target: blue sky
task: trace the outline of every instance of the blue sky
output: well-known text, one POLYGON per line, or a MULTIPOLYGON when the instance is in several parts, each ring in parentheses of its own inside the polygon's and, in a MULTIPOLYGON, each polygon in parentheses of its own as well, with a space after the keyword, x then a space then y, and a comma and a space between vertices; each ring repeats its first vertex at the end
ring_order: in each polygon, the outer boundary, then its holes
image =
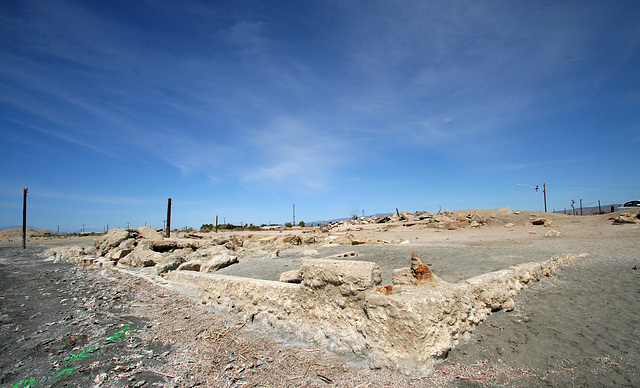
POLYGON ((234 223, 283 223, 291 220, 292 204, 296 203, 296 220, 316 220, 380 212, 478 208, 543 209, 542 193, 518 184, 547 185, 549 210, 570 207, 572 199, 586 204, 617 203, 640 198, 640 3, 633 1, 497 1, 493 2, 463 1, 229 1, 4 1, 0 3, 0 226, 21 223, 22 187, 29 187, 29 225, 65 230, 148 225, 162 227, 168 197, 173 201, 172 227, 195 226, 215 222, 215 215, 234 223))

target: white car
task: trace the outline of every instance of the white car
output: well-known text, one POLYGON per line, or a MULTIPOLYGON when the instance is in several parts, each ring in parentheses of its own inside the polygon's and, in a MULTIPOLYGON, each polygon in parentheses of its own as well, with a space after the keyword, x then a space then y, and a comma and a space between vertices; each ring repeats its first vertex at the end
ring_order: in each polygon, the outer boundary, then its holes
POLYGON ((635 209, 640 207, 640 201, 636 200, 632 201, 630 201, 621 206, 617 209, 618 211, 622 210, 626 210, 635 209))

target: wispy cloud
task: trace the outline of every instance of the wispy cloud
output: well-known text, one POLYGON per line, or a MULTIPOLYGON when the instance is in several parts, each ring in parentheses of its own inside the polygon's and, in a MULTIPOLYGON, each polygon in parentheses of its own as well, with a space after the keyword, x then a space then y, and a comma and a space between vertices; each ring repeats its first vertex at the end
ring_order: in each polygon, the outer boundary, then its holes
POLYGON ((82 195, 74 193, 55 192, 51 191, 34 190, 30 190, 29 195, 30 197, 39 198, 43 198, 63 201, 67 203, 72 203, 76 202, 85 203, 92 203, 102 205, 136 206, 145 205, 143 206, 155 205, 161 207, 161 205, 167 203, 161 199, 155 198, 130 197, 114 196, 102 196, 93 194, 87 195, 82 195))
POLYGON ((284 187, 290 190, 325 190, 329 188, 335 183, 333 175, 338 171, 349 158, 348 153, 348 143, 343 139, 336 136, 334 132, 325 132, 302 120, 286 117, 279 117, 269 126, 256 135, 252 143, 256 150, 256 156, 259 164, 250 164, 242 175, 245 182, 262 184, 272 187, 284 187))
MULTIPOLYGON (((637 144, 637 87, 636 66, 640 37, 633 8, 626 5, 551 3, 424 2, 419 0, 330 3, 311 2, 283 4, 188 2, 180 5, 146 0, 119 4, 53 0, 46 2, 16 2, 0 8, 2 43, 0 62, 0 106, 3 126, 0 159, 32 182, 44 182, 52 191, 48 198, 106 205, 123 202, 142 205, 137 198, 115 196, 121 184, 137 186, 135 193, 163 193, 180 190, 194 209, 199 196, 211 190, 243 207, 237 198, 253 203, 269 194, 310 196, 329 191, 354 180, 408 182, 397 171, 436 169, 452 176, 463 170, 483 173, 549 171, 553 166, 536 158, 557 153, 547 145, 580 142, 592 151, 601 152, 593 145, 603 134, 637 144), (80 190, 85 183, 94 190, 91 203, 79 194, 66 194, 64 183, 80 190)), ((565 162, 582 150, 578 145, 565 149, 565 162)), ((377 196, 370 190, 349 188, 361 198, 377 196)))

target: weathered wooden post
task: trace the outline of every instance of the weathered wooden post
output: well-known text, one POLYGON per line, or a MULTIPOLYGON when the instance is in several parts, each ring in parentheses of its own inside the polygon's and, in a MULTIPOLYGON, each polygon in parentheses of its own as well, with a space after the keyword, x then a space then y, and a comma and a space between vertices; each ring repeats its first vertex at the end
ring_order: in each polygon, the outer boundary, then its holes
POLYGON ((23 215, 22 236, 22 248, 26 250, 27 226, 27 198, 28 188, 24 186, 23 197, 23 215))
POLYGON ((218 215, 216 215, 215 229, 215 233, 218 233, 218 215))
POLYGON ((580 199, 580 215, 583 215, 583 201, 584 200, 580 199))
POLYGON ((167 214, 166 225, 166 237, 170 237, 170 233, 171 227, 170 229, 171 215, 171 198, 168 198, 167 214))

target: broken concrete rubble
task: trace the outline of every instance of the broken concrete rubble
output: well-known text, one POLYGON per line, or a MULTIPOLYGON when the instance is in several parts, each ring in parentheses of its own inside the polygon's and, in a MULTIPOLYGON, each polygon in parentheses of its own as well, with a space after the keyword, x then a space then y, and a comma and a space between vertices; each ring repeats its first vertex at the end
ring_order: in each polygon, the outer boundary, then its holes
POLYGON ((326 286, 334 286, 339 288, 343 296, 353 295, 357 292, 366 290, 378 286, 382 281, 382 276, 379 268, 377 264, 370 262, 339 260, 315 259, 304 259, 302 263, 300 270, 303 285, 313 290, 320 289, 326 286))
POLYGON ((301 283, 302 281, 302 277, 300 271, 301 270, 293 270, 291 271, 287 271, 282 273, 279 279, 280 282, 291 283, 301 283))
POLYGON ((405 212, 401 212, 386 216, 362 217, 355 219, 331 223, 327 225, 327 229, 332 229, 345 226, 356 225, 394 223, 400 223, 404 226, 410 227, 415 226, 421 226, 433 228, 453 230, 461 228, 482 226, 487 224, 487 221, 477 214, 460 214, 456 217, 449 210, 435 214, 431 214, 423 211, 413 213, 405 212))
POLYGON ((88 248, 76 246, 70 246, 66 247, 64 246, 62 247, 49 248, 42 252, 41 256, 43 256, 46 260, 50 260, 56 262, 69 262, 73 261, 77 262, 78 258, 89 255, 96 255, 96 249, 92 247, 88 248))
POLYGON ((552 223, 551 221, 545 218, 535 218, 530 221, 532 225, 542 225, 548 227, 550 227, 552 223))
POLYGON ((112 229, 95 242, 95 248, 67 247, 59 247, 46 250, 43 255, 57 260, 81 262, 87 264, 102 263, 100 267, 116 265, 123 268, 137 267, 148 267, 155 266, 155 273, 159 274, 178 269, 212 272, 238 262, 238 256, 229 247, 237 248, 242 246, 243 242, 234 236, 224 239, 200 239, 196 240, 184 239, 164 239, 160 233, 148 227, 143 227, 136 230, 130 229, 112 229))
POLYGON ((144 239, 151 241, 159 241, 163 239, 164 238, 164 234, 155 229, 153 229, 147 226, 145 226, 137 229, 138 234, 144 239))
POLYGON ((118 265, 122 267, 146 267, 153 266, 163 261, 163 254, 161 253, 149 250, 135 250, 117 261, 118 265))
POLYGON ((181 264, 176 268, 179 270, 185 270, 205 272, 213 272, 217 271, 217 270, 238 262, 238 257, 227 253, 222 253, 217 255, 209 257, 205 259, 193 259, 185 262, 181 264))
POLYGON ((99 256, 103 256, 110 250, 118 246, 119 244, 133 236, 133 231, 125 229, 111 229, 96 242, 95 246, 97 250, 96 254, 99 256))
POLYGON ((348 251, 350 252, 345 252, 340 254, 332 255, 333 256, 324 257, 324 259, 342 258, 353 257, 357 257, 359 256, 358 252, 354 251, 348 251))
POLYGON ((636 214, 630 213, 623 213, 625 214, 621 214, 616 217, 612 218, 614 224, 632 224, 639 223, 640 221, 640 213, 636 214))
POLYGON ((283 238, 283 242, 289 244, 296 245, 300 245, 302 244, 302 240, 300 236, 294 235, 288 235, 283 238))

